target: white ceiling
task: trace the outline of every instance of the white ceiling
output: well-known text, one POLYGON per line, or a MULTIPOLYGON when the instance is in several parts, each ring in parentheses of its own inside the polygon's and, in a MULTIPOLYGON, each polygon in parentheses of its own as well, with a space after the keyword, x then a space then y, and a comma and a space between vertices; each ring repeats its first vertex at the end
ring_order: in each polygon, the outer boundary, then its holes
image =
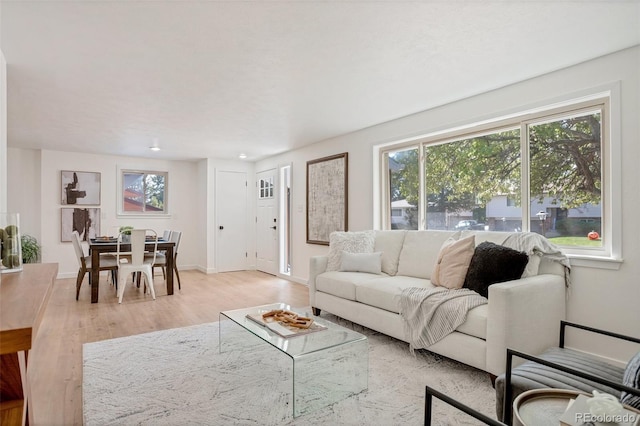
POLYGON ((640 43, 640 1, 611 1, 383 1, 51 1, 1 1, 1 47, 8 65, 8 146, 177 159, 236 158, 242 151, 255 160, 530 78, 640 43), (148 150, 155 140, 162 150, 155 154, 148 150))

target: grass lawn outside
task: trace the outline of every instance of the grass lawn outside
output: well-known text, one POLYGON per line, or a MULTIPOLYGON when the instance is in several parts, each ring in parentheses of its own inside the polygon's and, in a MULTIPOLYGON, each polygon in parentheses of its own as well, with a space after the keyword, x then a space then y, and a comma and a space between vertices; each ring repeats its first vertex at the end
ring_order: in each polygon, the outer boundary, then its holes
POLYGON ((563 246, 571 246, 594 247, 602 247, 602 239, 591 240, 586 237, 574 237, 568 236, 566 237, 552 237, 548 239, 556 245, 563 246))

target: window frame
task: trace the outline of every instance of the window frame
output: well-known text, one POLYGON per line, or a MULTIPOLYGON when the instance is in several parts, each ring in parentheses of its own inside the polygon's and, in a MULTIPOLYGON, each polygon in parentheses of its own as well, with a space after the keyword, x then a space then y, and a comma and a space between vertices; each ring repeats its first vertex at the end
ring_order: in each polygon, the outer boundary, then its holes
POLYGON ((171 216, 169 210, 169 172, 165 170, 153 170, 137 167, 118 167, 117 197, 118 209, 117 217, 126 217, 167 218, 171 216), (155 212, 146 210, 141 212, 124 210, 124 175, 126 174, 159 175, 164 176, 164 207, 163 211, 155 212))
MULTIPOLYGON (((529 201, 529 173, 528 124, 537 124, 555 117, 564 117, 582 111, 593 111, 598 108, 601 113, 601 175, 602 187, 601 204, 602 226, 604 236, 602 248, 587 248, 563 247, 574 265, 589 266, 608 269, 618 269, 622 261, 621 248, 621 215, 620 186, 621 182, 620 127, 620 86, 619 82, 571 96, 566 96, 564 100, 548 101, 513 113, 442 130, 420 136, 374 146, 374 190, 374 223, 381 229, 389 229, 390 202, 389 197, 388 154, 394 152, 418 146, 419 151, 420 189, 419 216, 419 229, 425 229, 426 223, 424 184, 424 147, 441 144, 516 127, 520 127, 521 141, 521 156, 522 178, 521 183, 522 199, 529 201)), ((523 231, 530 230, 529 203, 522 202, 523 231)))

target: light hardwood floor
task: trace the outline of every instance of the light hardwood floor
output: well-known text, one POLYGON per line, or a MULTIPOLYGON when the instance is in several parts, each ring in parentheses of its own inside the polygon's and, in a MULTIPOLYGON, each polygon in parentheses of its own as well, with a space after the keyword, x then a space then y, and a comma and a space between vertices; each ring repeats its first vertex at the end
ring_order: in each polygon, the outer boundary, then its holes
POLYGON ((81 289, 79 302, 75 300, 75 279, 57 280, 30 356, 34 419, 36 425, 82 425, 82 347, 84 343, 166 329, 217 321, 220 311, 284 301, 292 306, 308 306, 308 287, 256 271, 231 272, 207 275, 196 271, 181 271, 182 290, 175 290, 174 295, 168 297, 162 276, 159 269, 155 279, 156 301, 152 300, 150 295, 143 295, 141 290, 129 284, 126 289, 122 304, 118 305, 114 287, 107 282, 106 276, 101 277, 99 303, 90 304, 90 290, 86 278, 81 289))

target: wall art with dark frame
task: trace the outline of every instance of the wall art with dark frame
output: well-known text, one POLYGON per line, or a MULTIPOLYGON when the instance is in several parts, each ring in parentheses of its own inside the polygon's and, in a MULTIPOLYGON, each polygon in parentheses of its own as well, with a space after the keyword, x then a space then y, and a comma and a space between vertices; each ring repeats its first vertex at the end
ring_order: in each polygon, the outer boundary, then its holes
POLYGON ((97 172, 67 171, 63 170, 61 173, 61 204, 66 205, 99 205, 101 196, 101 174, 97 172))
POLYGON ((307 206, 307 231, 306 235, 307 243, 328 245, 331 232, 348 230, 348 152, 308 161, 306 174, 307 186, 306 202, 307 206))
POLYGON ((88 241, 93 238, 100 236, 100 221, 101 217, 100 208, 61 208, 61 242, 71 242, 72 231, 78 231, 81 241, 88 241))

